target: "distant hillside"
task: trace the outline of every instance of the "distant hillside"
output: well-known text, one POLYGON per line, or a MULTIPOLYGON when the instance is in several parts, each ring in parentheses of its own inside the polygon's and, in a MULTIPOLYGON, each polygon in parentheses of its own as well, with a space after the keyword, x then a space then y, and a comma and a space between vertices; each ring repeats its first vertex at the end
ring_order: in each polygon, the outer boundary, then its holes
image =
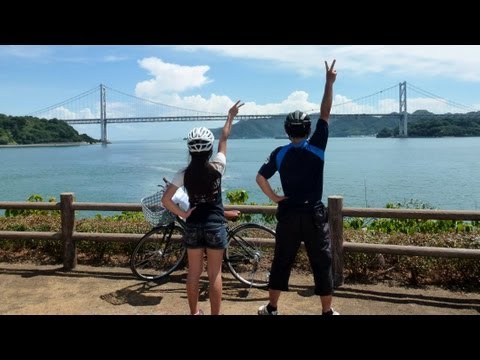
MULTIPOLYGON (((472 112, 464 114, 453 114, 449 113, 438 116, 432 117, 433 114, 425 110, 418 110, 411 114, 413 115, 408 121, 408 137, 465 137, 480 136, 480 112, 472 112)), ((377 137, 396 137, 399 133, 398 125, 387 127, 378 132, 377 137)))
MULTIPOLYGON (((334 137, 363 136, 374 136, 382 129, 388 127, 398 126, 398 120, 394 117, 350 116, 332 116, 330 121, 329 136, 334 137)), ((261 138, 281 138, 285 136, 284 125, 285 115, 279 115, 269 119, 247 120, 241 120, 237 123, 233 125, 230 137, 236 139, 246 138, 250 139, 261 138)), ((319 114, 311 114, 313 130, 318 120, 319 114)), ((220 136, 221 128, 211 129, 217 139, 220 136)))
POLYGON ((17 145, 36 144, 59 143, 72 143, 79 142, 95 143, 100 141, 94 139, 85 134, 79 134, 75 129, 65 122, 60 120, 55 119, 49 120, 32 117, 23 117, 11 116, 0 114, 0 145, 17 145))
MULTIPOLYGON (((480 112, 463 114, 452 114, 448 113, 441 116, 432 116, 433 114, 425 110, 419 110, 414 112, 408 122, 408 131, 409 137, 430 137, 453 136, 480 136, 480 112)), ((331 115, 329 133, 330 137, 370 136, 385 137, 394 137, 399 135, 399 118, 395 116, 337 115, 331 115)), ((241 120, 233 125, 230 137, 235 139, 280 138, 285 137, 284 124, 285 115, 279 115, 269 119, 251 120, 241 120)), ((311 114, 313 130, 316 125, 319 114, 311 114)), ((211 129, 217 139, 220 134, 221 128, 211 129)))
POLYGON ((359 116, 351 115, 353 116, 332 116, 329 129, 329 136, 334 137, 364 136, 374 136, 382 129, 388 127, 388 128, 398 126, 399 119, 394 116, 390 116, 380 117, 359 115, 359 116))
MULTIPOLYGON (((268 119, 261 119, 241 120, 232 126, 230 138, 237 139, 245 139, 270 138, 279 137, 285 135, 283 124, 285 116, 275 117, 268 119)), ((222 128, 211 129, 217 139, 220 135, 222 128)))

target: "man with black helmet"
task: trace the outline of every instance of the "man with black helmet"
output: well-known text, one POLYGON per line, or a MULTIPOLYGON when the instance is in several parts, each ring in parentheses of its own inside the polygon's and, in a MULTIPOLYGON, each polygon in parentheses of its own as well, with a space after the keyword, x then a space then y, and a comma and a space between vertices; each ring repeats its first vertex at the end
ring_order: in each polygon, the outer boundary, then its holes
POLYGON ((284 126, 291 143, 277 148, 272 152, 257 174, 256 181, 263 192, 274 202, 278 204, 276 216, 277 220, 275 251, 269 281, 269 303, 258 308, 258 315, 278 315, 277 306, 281 291, 287 291, 292 266, 301 243, 304 242, 314 277, 315 287, 315 294, 320 296, 323 315, 339 315, 331 306, 333 290, 332 261, 327 210, 322 202, 324 159, 324 154, 328 138, 328 125, 333 98, 333 84, 336 78, 335 59, 329 67, 325 60, 326 72, 326 83, 320 109, 320 117, 312 136, 308 139, 311 129, 311 121, 308 115, 298 110, 287 115, 284 126), (278 170, 284 195, 276 194, 268 181, 278 170))

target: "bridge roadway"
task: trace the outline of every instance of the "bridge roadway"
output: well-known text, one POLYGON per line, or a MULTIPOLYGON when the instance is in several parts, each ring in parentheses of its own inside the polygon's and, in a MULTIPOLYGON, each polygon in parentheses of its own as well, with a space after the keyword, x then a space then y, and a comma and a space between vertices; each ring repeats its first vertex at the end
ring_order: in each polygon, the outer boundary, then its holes
MULTIPOLYGON (((175 122, 198 121, 221 121, 226 119, 226 114, 221 116, 176 116, 154 117, 134 117, 106 118, 106 123, 123 123, 146 122, 175 122)), ((63 120, 69 124, 98 124, 102 123, 102 120, 98 118, 94 119, 69 119, 63 120)), ((267 119, 278 115, 238 115, 234 118, 237 120, 262 119, 267 119)))
MULTIPOLYGON (((153 117, 128 117, 106 118, 106 123, 128 123, 151 122, 176 122, 199 121, 221 121, 226 119, 226 115, 219 115, 217 116, 175 116, 153 117)), ((365 117, 395 117, 400 118, 401 114, 397 113, 381 114, 331 114, 331 119, 335 119, 335 117, 354 117, 358 118, 365 117)), ((282 118, 286 116, 286 114, 268 114, 260 115, 237 115, 235 119, 238 120, 263 119, 278 118, 282 118)), ((69 124, 101 124, 103 119, 97 118, 90 118, 88 119, 65 119, 63 120, 69 124)), ((480 114, 452 114, 453 117, 461 117, 476 118, 480 117, 480 114)), ((427 115, 421 114, 408 114, 408 118, 424 117, 427 115)), ((445 117, 445 114, 428 114, 428 117, 445 117)), ((318 113, 310 115, 318 116, 318 113)))

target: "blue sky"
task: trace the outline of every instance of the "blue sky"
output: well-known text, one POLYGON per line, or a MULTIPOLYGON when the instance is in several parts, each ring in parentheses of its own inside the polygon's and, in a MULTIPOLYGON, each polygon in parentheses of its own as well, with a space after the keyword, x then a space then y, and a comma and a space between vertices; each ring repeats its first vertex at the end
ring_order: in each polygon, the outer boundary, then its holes
MULTIPOLYGON (((335 95, 334 104, 354 100, 393 86, 403 81, 435 95, 465 106, 467 110, 480 110, 480 46, 474 45, 307 45, 303 46, 295 45, 254 45, 132 46, 128 45, 20 46, 0 46, 0 112, 9 115, 25 115, 75 96, 102 84, 119 91, 146 99, 190 109, 223 113, 239 98, 246 104, 241 110, 242 114, 287 112, 297 109, 308 111, 317 110, 323 91, 325 72, 324 60, 330 62, 336 58, 337 79, 334 90, 335 95)), ((203 124, 182 123, 108 124, 109 141, 182 138, 192 126, 218 127, 224 123, 207 122, 203 124)), ((423 108, 438 113, 449 111, 462 112, 457 108, 448 108, 446 104, 411 91, 408 95, 408 112, 423 108)), ((100 130, 98 125, 75 125, 78 131, 99 139, 100 130)), ((399 102, 393 96, 392 103, 399 102)))

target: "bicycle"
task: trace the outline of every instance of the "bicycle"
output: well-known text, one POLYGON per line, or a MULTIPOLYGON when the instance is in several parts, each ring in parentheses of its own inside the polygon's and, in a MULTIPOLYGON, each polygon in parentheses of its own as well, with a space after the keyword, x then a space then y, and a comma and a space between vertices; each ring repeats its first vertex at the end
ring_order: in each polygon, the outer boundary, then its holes
MULTIPOLYGON (((163 194, 162 190, 141 200, 142 208, 145 217, 154 227, 139 240, 132 254, 130 262, 131 270, 138 278, 145 280, 158 281, 167 277, 183 263, 186 257, 186 249, 182 243, 182 238, 185 232, 185 221, 171 213, 160 205, 160 201, 163 194)), ((252 222, 238 224, 231 228, 227 222, 227 238, 228 244, 224 254, 224 262, 233 276, 241 282, 251 287, 262 288, 267 287, 271 262, 270 252, 266 251, 268 244, 275 239, 275 232, 268 227, 252 222)))

